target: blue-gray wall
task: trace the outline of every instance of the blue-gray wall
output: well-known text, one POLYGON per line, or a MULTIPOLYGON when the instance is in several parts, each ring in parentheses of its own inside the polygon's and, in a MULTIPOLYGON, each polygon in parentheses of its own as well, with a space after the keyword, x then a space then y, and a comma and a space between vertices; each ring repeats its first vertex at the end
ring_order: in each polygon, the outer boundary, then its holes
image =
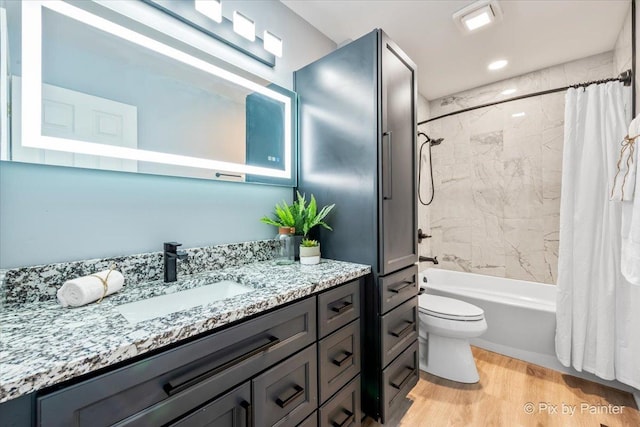
POLYGON ((268 238, 276 235, 276 230, 259 222, 260 216, 270 212, 275 202, 283 199, 291 200, 292 189, 288 188, 240 183, 211 182, 206 180, 179 178, 16 163, 0 162, 0 229, 2 233, 0 250, 2 267, 9 267, 161 250, 163 241, 179 241, 187 247, 268 238))
MULTIPOLYGON (((186 247, 269 238, 275 235, 275 228, 258 223, 260 217, 271 212, 275 203, 282 200, 292 201, 292 190, 288 188, 146 175, 0 162, 0 268, 21 266, 160 250, 163 241, 174 240, 182 242, 186 247)), ((233 3, 236 8, 283 38, 285 47, 283 58, 273 70, 234 52, 222 44, 208 39, 194 31, 192 37, 201 39, 202 44, 210 43, 213 51, 237 66, 290 88, 293 71, 334 49, 336 45, 278 1, 255 2, 239 1, 233 3)), ((143 8, 144 4, 133 2, 113 2, 114 6, 143 8)), ((159 23, 160 16, 153 16, 154 21, 159 23)))

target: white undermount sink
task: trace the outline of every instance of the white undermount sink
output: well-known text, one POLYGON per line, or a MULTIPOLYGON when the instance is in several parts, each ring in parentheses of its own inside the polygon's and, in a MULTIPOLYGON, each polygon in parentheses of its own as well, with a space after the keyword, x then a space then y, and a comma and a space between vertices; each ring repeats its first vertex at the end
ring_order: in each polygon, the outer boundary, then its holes
POLYGON ((226 280, 207 285, 170 294, 153 297, 143 300, 125 304, 116 307, 117 311, 125 317, 129 322, 134 324, 143 321, 165 316, 172 313, 211 303, 229 298, 249 292, 253 290, 251 287, 243 285, 233 281, 226 280))

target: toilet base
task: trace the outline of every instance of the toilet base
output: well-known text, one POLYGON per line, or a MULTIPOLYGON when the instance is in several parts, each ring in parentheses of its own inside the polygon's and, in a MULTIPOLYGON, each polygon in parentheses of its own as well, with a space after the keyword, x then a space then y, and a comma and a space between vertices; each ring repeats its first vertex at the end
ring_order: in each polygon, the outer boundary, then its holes
POLYGON ((477 383, 480 379, 472 353, 468 339, 445 337, 428 333, 428 341, 420 340, 420 369, 436 376, 450 380, 463 383, 477 383))

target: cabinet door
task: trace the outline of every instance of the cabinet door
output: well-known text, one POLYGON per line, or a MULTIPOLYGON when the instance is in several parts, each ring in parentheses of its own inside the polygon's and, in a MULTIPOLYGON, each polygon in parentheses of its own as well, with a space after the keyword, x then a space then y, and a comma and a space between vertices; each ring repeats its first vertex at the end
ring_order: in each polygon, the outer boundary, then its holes
POLYGON ((416 188, 416 97, 415 65, 411 61, 383 32, 381 42, 381 84, 382 134, 380 145, 382 163, 381 168, 381 191, 382 195, 381 208, 380 234, 382 238, 380 253, 380 274, 384 275, 411 265, 417 261, 417 243, 416 239, 417 221, 416 188))
POLYGON ((254 409, 254 414, 256 421, 256 425, 263 427, 279 427, 292 426, 301 422, 317 408, 318 402, 317 395, 318 391, 317 374, 317 346, 313 345, 266 371, 252 380, 254 409))
POLYGON ((316 298, 312 297, 177 347, 37 398, 39 425, 43 427, 103 427, 117 425, 132 427, 144 427, 165 424, 199 407, 212 399, 312 343, 316 340, 316 298))
POLYGON ((418 298, 414 297, 388 313, 381 317, 381 353, 382 367, 386 366, 398 356, 410 344, 418 338, 418 327, 419 323, 418 304, 418 298))
POLYGON ((220 397, 211 402, 189 415, 170 425, 172 427, 211 426, 220 427, 252 427, 251 391, 249 381, 243 385, 220 397))
POLYGON ((349 323, 360 316, 360 288, 361 280, 359 279, 338 287, 318 295, 318 337, 322 338, 349 323))
POLYGON ((360 376, 358 376, 347 385, 319 409, 319 427, 357 427, 361 426, 361 414, 360 399, 361 387, 360 376))
POLYGON ((382 391, 381 398, 382 408, 381 417, 383 423, 405 398, 411 389, 419 382, 418 340, 416 340, 382 372, 382 391))
POLYGON ((320 341, 318 345, 318 358, 320 402, 323 403, 360 372, 361 361, 360 354, 360 321, 357 320, 320 341))
POLYGON ((418 273, 418 267, 414 265, 408 268, 378 279, 378 286, 380 294, 380 313, 383 314, 388 312, 410 298, 417 296, 419 292, 418 273))

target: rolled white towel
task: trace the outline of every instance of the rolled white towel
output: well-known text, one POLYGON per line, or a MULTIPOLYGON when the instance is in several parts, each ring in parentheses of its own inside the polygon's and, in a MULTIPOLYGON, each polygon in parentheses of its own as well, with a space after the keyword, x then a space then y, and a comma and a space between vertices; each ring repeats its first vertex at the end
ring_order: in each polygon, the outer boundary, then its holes
POLYGON ((118 291, 123 287, 124 281, 124 277, 119 271, 113 270, 105 270, 94 274, 81 277, 66 281, 63 285, 57 292, 57 296, 58 300, 63 307, 72 306, 76 307, 88 304, 101 299, 105 296, 112 294, 118 291), (105 292, 105 286, 103 281, 106 281, 107 288, 105 292))

